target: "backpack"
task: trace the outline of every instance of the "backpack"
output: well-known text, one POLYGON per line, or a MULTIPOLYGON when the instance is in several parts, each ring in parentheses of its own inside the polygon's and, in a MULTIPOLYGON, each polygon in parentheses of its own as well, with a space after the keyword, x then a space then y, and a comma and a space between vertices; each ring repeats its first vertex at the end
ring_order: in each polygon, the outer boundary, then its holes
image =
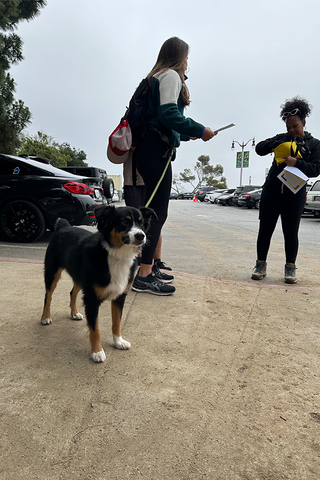
POLYGON ((148 99, 149 83, 147 78, 144 78, 139 84, 130 100, 129 104, 123 117, 122 116, 122 120, 127 120, 130 126, 131 131, 132 135, 132 147, 136 147, 142 142, 146 135, 148 126, 147 121, 148 99))

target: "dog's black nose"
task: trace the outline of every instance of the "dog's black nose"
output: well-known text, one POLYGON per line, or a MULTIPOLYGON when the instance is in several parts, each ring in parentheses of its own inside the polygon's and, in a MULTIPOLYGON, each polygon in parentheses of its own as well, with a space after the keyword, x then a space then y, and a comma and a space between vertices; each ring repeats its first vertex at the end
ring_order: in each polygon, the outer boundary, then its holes
POLYGON ((134 236, 136 240, 140 242, 144 240, 145 234, 142 232, 138 232, 140 233, 136 233, 134 236))

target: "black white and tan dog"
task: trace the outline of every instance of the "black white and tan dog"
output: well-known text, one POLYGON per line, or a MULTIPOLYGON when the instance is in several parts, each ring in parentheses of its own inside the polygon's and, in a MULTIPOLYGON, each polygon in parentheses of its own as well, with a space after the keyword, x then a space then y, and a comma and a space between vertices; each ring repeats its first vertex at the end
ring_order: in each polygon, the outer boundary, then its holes
POLYGON ((98 314, 101 303, 105 300, 111 300, 112 326, 113 340, 116 348, 125 350, 130 348, 130 343, 122 338, 120 327, 122 313, 127 293, 133 280, 135 273, 138 253, 146 241, 146 234, 152 217, 157 218, 155 212, 149 208, 138 209, 131 207, 103 206, 95 209, 98 231, 93 233, 81 228, 73 227, 64 219, 57 219, 54 233, 46 251, 44 272, 46 292, 41 323, 45 325, 52 323, 50 308, 52 295, 64 269, 69 273, 73 281, 73 287, 70 293, 71 319, 80 320, 84 317, 78 311, 76 299, 78 294, 82 289, 86 318, 89 329, 91 348, 91 357, 94 362, 103 362, 106 358, 101 342, 98 321, 98 314))

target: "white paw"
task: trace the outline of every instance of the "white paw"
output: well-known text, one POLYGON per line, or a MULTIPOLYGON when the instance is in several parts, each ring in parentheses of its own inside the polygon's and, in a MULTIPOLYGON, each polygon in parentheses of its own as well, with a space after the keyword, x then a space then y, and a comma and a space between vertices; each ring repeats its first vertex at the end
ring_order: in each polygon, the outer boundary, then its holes
POLYGON ((127 350, 130 349, 131 345, 129 342, 124 340, 121 336, 119 337, 115 335, 113 335, 114 344, 117 349, 127 350))
POLYGON ((101 363, 105 361, 106 360, 106 356, 104 350, 102 350, 102 351, 94 353, 92 353, 90 358, 96 363, 101 363))
POLYGON ((81 320, 83 319, 83 315, 82 314, 78 312, 79 313, 77 313, 73 316, 70 318, 73 320, 81 320))
POLYGON ((41 319, 41 324, 44 325, 48 325, 52 323, 52 319, 50 318, 44 318, 46 319, 41 319))

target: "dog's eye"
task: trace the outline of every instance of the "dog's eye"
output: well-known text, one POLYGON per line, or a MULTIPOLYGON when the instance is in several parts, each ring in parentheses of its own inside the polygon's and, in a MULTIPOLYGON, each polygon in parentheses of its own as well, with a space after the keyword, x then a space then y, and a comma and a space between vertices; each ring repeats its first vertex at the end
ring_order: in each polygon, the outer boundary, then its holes
POLYGON ((122 226, 127 227, 129 224, 130 226, 130 220, 128 218, 124 218, 121 223, 122 226))

